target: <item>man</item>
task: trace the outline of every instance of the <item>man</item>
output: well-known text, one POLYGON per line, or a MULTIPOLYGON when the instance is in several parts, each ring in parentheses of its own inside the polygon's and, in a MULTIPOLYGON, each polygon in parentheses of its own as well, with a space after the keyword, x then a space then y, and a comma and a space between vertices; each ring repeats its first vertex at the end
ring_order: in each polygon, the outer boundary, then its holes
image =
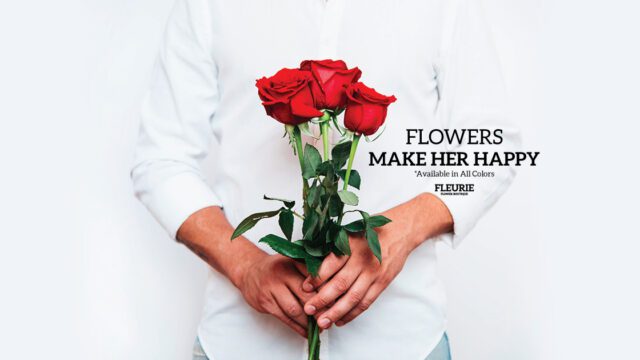
MULTIPOLYGON (((319 278, 309 279, 291 261, 254 243, 263 235, 275 231, 277 224, 264 221, 244 237, 229 241, 233 228, 248 214, 268 209, 262 198, 263 193, 299 199, 299 166, 276 123, 265 115, 255 89, 255 80, 285 67, 295 67, 304 59, 340 59, 363 70, 366 80, 383 93, 394 94, 399 100, 390 108, 384 135, 366 146, 366 152, 417 151, 407 142, 406 129, 455 128, 478 128, 503 129, 502 143, 490 150, 510 150, 518 146, 518 134, 505 119, 501 78, 489 33, 475 0, 393 0, 178 0, 167 28, 151 90, 143 108, 142 125, 132 177, 137 196, 176 240, 185 244, 212 267, 194 358, 223 360, 236 359, 305 359, 306 314, 315 314, 322 331, 322 360, 397 359, 433 360, 450 359, 446 333, 444 290, 435 274, 436 260, 435 243, 442 240, 456 246, 506 189, 515 174, 509 166, 495 169, 493 177, 473 179, 474 191, 466 196, 440 196, 434 192, 435 183, 449 180, 416 178, 413 168, 370 166, 363 150, 353 165, 362 173, 361 207, 394 220, 379 230, 383 259, 381 266, 358 236, 350 239, 353 254, 349 257, 329 256, 321 266, 319 278), (200 165, 212 148, 215 176, 206 183, 200 165)), ((478 151, 484 147, 444 144, 427 150, 478 151)))

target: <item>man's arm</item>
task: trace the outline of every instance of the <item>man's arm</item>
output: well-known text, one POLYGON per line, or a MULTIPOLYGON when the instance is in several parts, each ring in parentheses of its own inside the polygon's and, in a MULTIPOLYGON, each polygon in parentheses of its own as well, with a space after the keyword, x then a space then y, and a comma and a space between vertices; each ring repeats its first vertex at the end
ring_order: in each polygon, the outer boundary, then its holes
POLYGON ((238 289, 242 282, 242 275, 253 264, 266 255, 263 251, 244 237, 240 237, 230 242, 234 229, 229 223, 220 208, 216 206, 212 206, 200 210, 189 217, 180 227, 177 233, 177 240, 186 246, 208 264, 229 279, 238 289))
POLYGON ((205 181, 200 166, 215 141, 211 128, 219 102, 218 69, 212 57, 210 26, 208 22, 208 0, 178 0, 168 22, 149 93, 143 105, 141 127, 136 150, 135 163, 131 172, 135 194, 171 236, 184 243, 212 266, 230 279, 242 292, 248 303, 259 311, 273 315, 305 337, 306 317, 299 302, 310 297, 301 290, 302 275, 297 272, 291 260, 278 256, 267 255, 245 238, 229 241, 233 229, 218 206, 222 206, 222 200, 205 181))
MULTIPOLYGON (((320 327, 326 328, 333 323, 340 325, 352 319, 370 306, 401 269, 409 253, 420 243, 437 235, 444 234, 443 239, 455 247, 473 228, 477 222, 507 189, 516 174, 513 167, 504 166, 492 169, 495 177, 474 178, 475 191, 467 196, 444 196, 440 198, 430 194, 423 194, 384 213, 394 221, 380 228, 380 240, 383 252, 383 265, 376 264, 363 241, 353 238, 351 243, 360 248, 353 259, 329 258, 323 278, 319 281, 333 277, 322 285, 317 295, 305 305, 305 312, 318 315, 320 327), (327 309, 323 309, 331 300, 339 298, 336 304, 327 309), (354 274, 361 275, 354 279, 354 274)), ((442 17, 442 37, 434 62, 438 84, 439 100, 435 122, 448 129, 502 129, 502 141, 499 145, 474 146, 470 147, 464 144, 447 146, 445 151, 515 151, 520 145, 519 133, 506 114, 505 91, 499 64, 488 26, 483 16, 479 1, 467 0, 445 1, 442 17)), ((313 286, 307 282, 310 289, 317 288, 318 282, 313 286)))
POLYGON ((453 227, 453 219, 447 208, 439 198, 429 193, 424 193, 381 214, 393 221, 376 230, 380 241, 383 261, 381 265, 368 248, 366 240, 361 236, 350 236, 352 255, 339 257, 332 254, 323 261, 318 277, 306 279, 303 288, 309 291, 320 287, 318 294, 312 297, 305 305, 304 311, 310 315, 316 315, 320 327, 326 329, 334 323, 341 326, 352 320, 367 309, 398 274, 402 269, 409 255, 415 248, 428 239, 451 231, 453 227), (334 300, 335 304, 327 308, 334 300))

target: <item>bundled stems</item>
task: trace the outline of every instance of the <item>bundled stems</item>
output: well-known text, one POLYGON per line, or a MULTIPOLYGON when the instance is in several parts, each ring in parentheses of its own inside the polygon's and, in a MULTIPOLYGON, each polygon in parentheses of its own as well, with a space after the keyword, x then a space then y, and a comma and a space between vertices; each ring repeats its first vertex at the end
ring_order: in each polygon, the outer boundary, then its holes
MULTIPOLYGON (((316 319, 312 316, 308 316, 308 327, 307 331, 308 343, 308 360, 319 360, 319 350, 320 346, 319 329, 316 319)), ((323 160, 325 161, 329 160, 330 149, 329 138, 329 132, 331 116, 328 112, 324 112, 323 116, 319 119, 321 120, 320 125, 321 134, 323 145, 323 160)), ((303 159, 301 157, 301 167, 303 163, 303 159)), ((306 190, 304 194, 306 200, 306 190)), ((308 183, 307 185, 306 184, 308 190, 308 183)), ((300 148, 302 147, 300 143, 300 148)))
MULTIPOLYGON (((319 351, 320 345, 319 332, 319 328, 314 316, 308 316, 307 338, 308 342, 308 360, 319 360, 319 351)), ((331 115, 326 111, 321 118, 320 127, 323 145, 323 161, 329 160, 330 152, 329 136, 331 115)), ((304 153, 301 136, 301 132, 298 126, 293 126, 287 125, 286 128, 294 143, 300 164, 301 170, 304 169, 304 153)), ((352 169, 354 158, 361 135, 356 134, 353 139, 350 150, 344 182, 343 190, 347 190, 352 169)), ((307 198, 309 187, 307 180, 303 178, 303 199, 307 198)), ((304 211, 305 217, 310 210, 305 200, 304 211)), ((342 215, 340 215, 337 223, 340 224, 342 220, 342 215)))
MULTIPOLYGON (((319 360, 319 349, 320 345, 319 334, 319 328, 315 319, 313 316, 308 316, 308 320, 307 335, 309 360, 319 360)), ((285 125, 286 131, 290 136, 294 143, 296 152, 299 160, 301 171, 304 171, 304 151, 302 143, 301 129, 297 126, 289 125, 285 125)), ((325 159, 328 155, 328 128, 324 125, 329 125, 326 121, 320 124, 323 140, 325 159)), ((302 180, 303 184, 303 200, 307 198, 309 189, 308 181, 303 176, 302 180)), ((310 210, 306 201, 303 201, 304 205, 304 216, 307 216, 310 210)), ((301 216, 294 212, 294 215, 301 216)), ((329 114, 325 113, 324 117, 329 114)))
POLYGON ((308 340, 308 360, 319 360, 319 349, 320 345, 319 334, 319 328, 316 321, 314 317, 310 315, 308 318, 308 328, 307 332, 308 332, 307 336, 308 340))

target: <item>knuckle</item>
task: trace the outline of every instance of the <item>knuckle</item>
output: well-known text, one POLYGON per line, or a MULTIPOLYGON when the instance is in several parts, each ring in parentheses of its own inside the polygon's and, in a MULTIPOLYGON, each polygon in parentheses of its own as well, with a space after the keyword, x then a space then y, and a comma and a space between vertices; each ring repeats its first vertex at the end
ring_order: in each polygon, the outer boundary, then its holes
POLYGON ((372 304, 372 301, 368 299, 363 299, 357 306, 358 309, 362 311, 367 311, 372 304))
POLYGON ((355 304, 360 303, 363 298, 363 294, 361 291, 357 290, 352 290, 349 296, 349 301, 353 304, 355 304))
POLYGON ((295 304, 290 304, 288 305, 287 305, 285 310, 288 316, 295 317, 301 314, 299 307, 295 304))
POLYGON ((386 287, 389 283, 390 284, 393 278, 389 275, 387 273, 383 273, 378 276, 377 282, 378 282, 384 286, 386 287))
POLYGON ((323 308, 329 304, 330 302, 330 300, 325 296, 318 296, 315 302, 316 308, 323 308))
POLYGON ((333 281, 333 285, 334 289, 340 293, 342 293, 346 292, 349 288, 349 284, 347 280, 343 277, 335 277, 333 281))

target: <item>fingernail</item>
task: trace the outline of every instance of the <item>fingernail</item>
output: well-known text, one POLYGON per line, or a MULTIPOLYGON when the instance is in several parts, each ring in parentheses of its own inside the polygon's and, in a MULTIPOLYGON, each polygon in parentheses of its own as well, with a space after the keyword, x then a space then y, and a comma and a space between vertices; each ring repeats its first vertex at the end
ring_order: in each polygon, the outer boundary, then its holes
POLYGON ((323 318, 318 321, 318 325, 323 328, 328 328, 331 322, 328 318, 323 318))
POLYGON ((309 315, 313 315, 316 311, 317 310, 315 306, 311 305, 306 305, 305 308, 305 312, 309 315))
POLYGON ((312 284, 307 282, 306 281, 303 285, 303 290, 309 292, 313 291, 314 289, 312 284))
POLYGON ((340 326, 344 325, 344 322, 342 321, 338 321, 334 324, 336 324, 336 326, 340 326))

